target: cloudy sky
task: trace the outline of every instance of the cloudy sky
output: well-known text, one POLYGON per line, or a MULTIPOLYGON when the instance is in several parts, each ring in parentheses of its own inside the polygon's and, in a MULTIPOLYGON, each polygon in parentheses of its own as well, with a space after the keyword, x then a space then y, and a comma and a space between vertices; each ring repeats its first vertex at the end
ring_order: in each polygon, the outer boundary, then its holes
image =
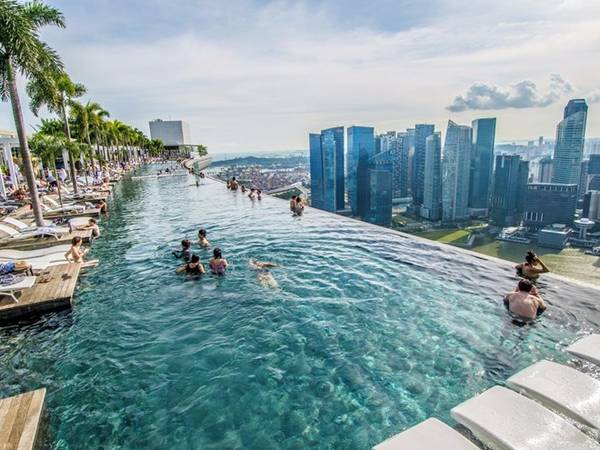
MULTIPOLYGON (((434 123, 443 130, 448 119, 467 124, 475 117, 498 117, 497 140, 526 140, 542 135, 552 137, 566 100, 583 96, 590 101, 587 137, 600 136, 600 0, 478 0, 264 1, 242 0, 215 1, 193 0, 47 0, 65 13, 67 29, 45 31, 42 36, 61 54, 72 77, 88 86, 88 96, 101 103, 117 118, 147 131, 150 118, 183 119, 190 123, 194 140, 207 145, 215 153, 307 148, 307 132, 338 125, 373 125, 378 130, 402 130, 416 123, 434 123)), ((14 129, 8 103, 0 104, 0 128, 14 129)), ((28 114, 28 123, 35 124, 37 119, 28 114)))

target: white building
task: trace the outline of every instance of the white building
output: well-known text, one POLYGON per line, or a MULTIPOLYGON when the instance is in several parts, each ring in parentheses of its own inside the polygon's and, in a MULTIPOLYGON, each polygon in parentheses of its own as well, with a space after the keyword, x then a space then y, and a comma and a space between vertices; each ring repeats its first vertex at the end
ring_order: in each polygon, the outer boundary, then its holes
POLYGON ((442 165, 443 177, 442 175, 443 200, 442 204, 444 221, 455 221, 469 219, 468 199, 469 195, 469 179, 472 138, 472 129, 468 126, 459 125, 450 120, 448 126, 445 141, 442 165))
POLYGON ((189 126, 186 122, 179 120, 172 120, 164 121, 160 119, 157 119, 149 122, 151 139, 160 139, 165 147, 175 147, 192 145, 189 126))

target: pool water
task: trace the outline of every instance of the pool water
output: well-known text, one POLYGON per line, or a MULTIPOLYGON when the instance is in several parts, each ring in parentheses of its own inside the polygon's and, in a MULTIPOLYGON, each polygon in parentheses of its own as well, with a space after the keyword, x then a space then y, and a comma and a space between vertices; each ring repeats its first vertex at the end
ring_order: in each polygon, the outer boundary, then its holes
MULTIPOLYGON (((209 179, 197 188, 192 177, 127 180, 116 186, 109 219, 102 221, 102 238, 94 244, 92 257, 100 259, 100 266, 80 279, 73 311, 46 316, 34 322, 0 329, 1 396, 47 386, 48 447, 60 449, 100 448, 153 449, 364 449, 431 415, 451 423, 448 412, 453 406, 543 357, 566 362, 565 346, 584 333, 600 329, 597 292, 548 277, 541 286, 551 307, 534 326, 514 326, 501 304, 501 294, 514 288, 515 278, 510 265, 479 258, 453 248, 406 237, 393 231, 307 208, 304 217, 291 217, 286 201, 266 197, 256 202, 209 179), (194 240, 199 227, 206 228, 211 245, 220 247, 231 265, 225 278, 208 275, 198 279, 174 273, 178 262, 170 253, 184 236, 194 240), (280 287, 274 289, 261 285, 248 263, 250 257, 279 264, 271 273, 280 287)), ((193 245, 205 264, 210 252, 193 245)))

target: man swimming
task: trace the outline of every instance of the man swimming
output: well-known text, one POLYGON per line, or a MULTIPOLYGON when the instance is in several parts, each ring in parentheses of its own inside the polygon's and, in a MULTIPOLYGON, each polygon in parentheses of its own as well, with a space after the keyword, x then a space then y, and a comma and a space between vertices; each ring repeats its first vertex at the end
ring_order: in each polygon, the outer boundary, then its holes
POLYGON ((504 303, 508 308, 510 312, 519 318, 527 320, 533 320, 546 309, 546 305, 537 289, 530 280, 524 279, 519 281, 516 291, 505 295, 504 299, 504 303))
POLYGON ((253 259, 249 259, 249 265, 252 269, 256 270, 256 277, 258 282, 265 287, 274 289, 278 288, 278 284, 268 269, 278 267, 276 264, 268 262, 260 262, 253 259))
POLYGON ((184 259, 185 263, 190 261, 192 256, 191 245, 191 241, 185 239, 181 241, 181 245, 182 249, 178 251, 179 250, 174 250, 172 253, 175 257, 184 259))

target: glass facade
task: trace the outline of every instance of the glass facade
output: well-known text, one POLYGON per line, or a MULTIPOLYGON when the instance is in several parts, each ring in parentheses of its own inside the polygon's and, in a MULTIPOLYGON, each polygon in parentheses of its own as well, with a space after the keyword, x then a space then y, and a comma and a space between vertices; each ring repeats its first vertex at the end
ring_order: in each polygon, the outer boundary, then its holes
POLYGON ((448 124, 445 141, 442 168, 442 178, 443 196, 442 200, 443 210, 443 220, 448 221, 452 221, 463 220, 469 218, 468 204, 469 196, 469 175, 471 162, 470 158, 472 142, 472 132, 470 126, 459 125, 450 120, 448 124))
POLYGON ((425 162, 426 140, 428 137, 434 133, 434 125, 426 124, 416 124, 414 131, 414 157, 413 164, 414 170, 412 180, 412 185, 413 205, 422 205, 424 192, 424 174, 425 162))
POLYGON ((314 207, 328 211, 335 212, 344 208, 344 127, 337 127, 323 130, 320 134, 309 134, 311 181, 311 203, 314 207))
POLYGON ((574 218, 577 202, 577 184, 541 183, 535 183, 527 185, 527 192, 525 202, 525 210, 523 216, 523 222, 526 227, 535 230, 554 224, 572 225, 574 218))
POLYGON ((386 226, 391 225, 392 211, 393 183, 393 158, 391 149, 380 153, 372 157, 369 162, 368 179, 369 177, 369 194, 366 220, 371 223, 386 226))
POLYGON ((438 131, 426 138, 425 168, 424 166, 424 198, 422 207, 420 212, 422 217, 434 221, 440 220, 442 216, 442 184, 441 161, 441 136, 438 131))
POLYGON ((553 162, 553 171, 552 182, 566 184, 578 184, 580 180, 580 171, 583 154, 587 114, 587 105, 584 99, 575 99, 569 101, 564 112, 564 119, 557 125, 556 141, 553 162))
POLYGON ((488 208, 489 198, 493 172, 496 119, 494 118, 475 119, 472 123, 472 138, 471 161, 469 203, 469 207, 481 209, 488 208))
POLYGON ((498 155, 496 159, 493 186, 490 202, 490 218, 495 225, 504 227, 507 226, 516 225, 520 223, 525 201, 525 195, 527 191, 527 181, 529 169, 529 165, 528 161, 522 161, 519 155, 498 155))
POLYGON ((352 212, 354 216, 366 219, 368 211, 369 193, 370 188, 369 179, 369 161, 375 154, 375 144, 374 127, 353 126, 348 128, 347 133, 346 176, 346 181, 349 201, 352 212))

